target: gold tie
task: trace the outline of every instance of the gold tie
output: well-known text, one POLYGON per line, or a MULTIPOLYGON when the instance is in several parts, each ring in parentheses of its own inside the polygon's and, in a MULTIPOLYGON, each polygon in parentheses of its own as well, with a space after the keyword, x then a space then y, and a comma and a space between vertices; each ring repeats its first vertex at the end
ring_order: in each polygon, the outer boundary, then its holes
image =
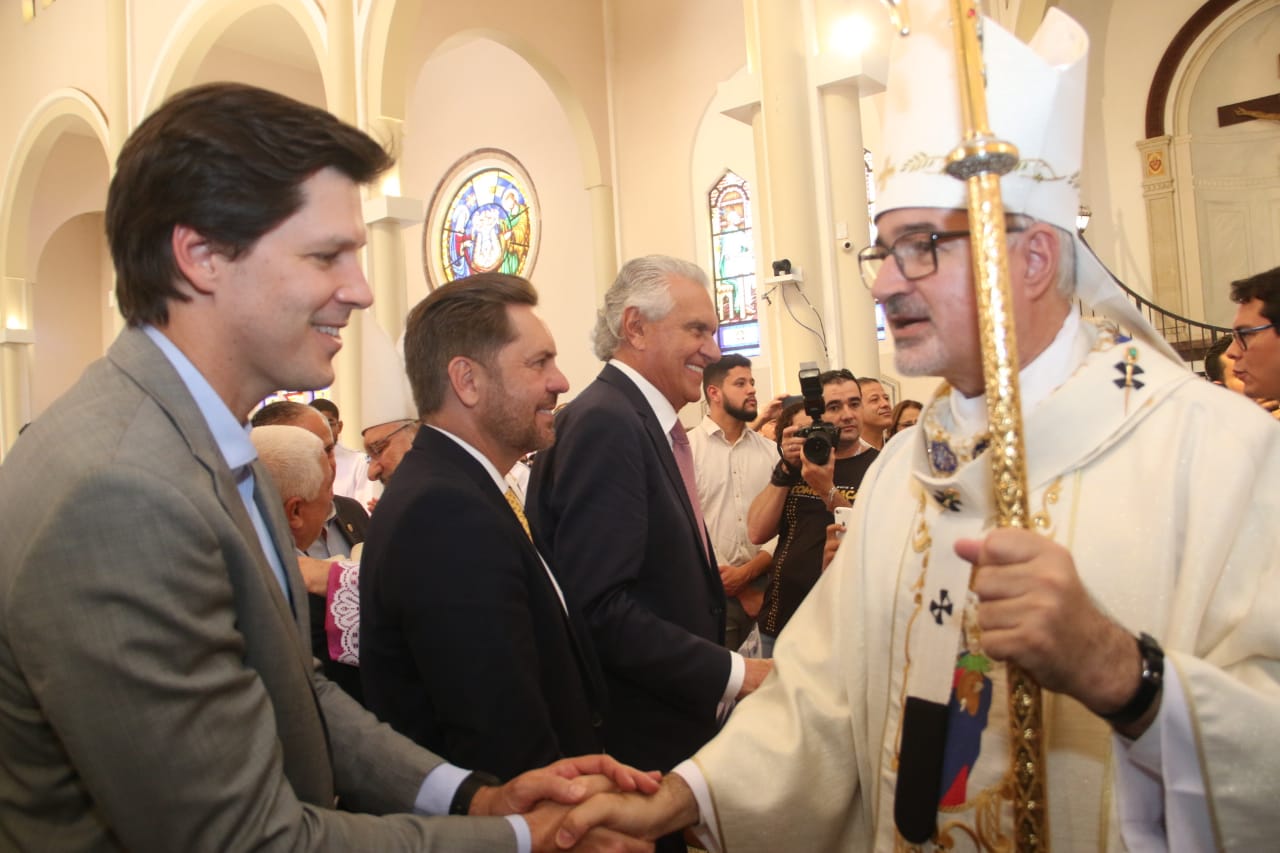
POLYGON ((509 488, 504 492, 504 496, 532 543, 532 538, 530 528, 522 506, 513 489, 509 488))

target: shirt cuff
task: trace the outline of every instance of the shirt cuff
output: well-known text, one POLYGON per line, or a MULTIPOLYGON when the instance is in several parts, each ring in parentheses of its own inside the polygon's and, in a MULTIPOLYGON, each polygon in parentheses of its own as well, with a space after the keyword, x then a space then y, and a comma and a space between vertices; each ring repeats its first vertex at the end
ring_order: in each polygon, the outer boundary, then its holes
POLYGON ((465 770, 448 763, 441 763, 431 770, 425 778, 415 799, 414 807, 415 813, 431 816, 447 815, 454 796, 462 781, 468 777, 471 771, 465 770))
POLYGON ((690 829, 708 853, 721 853, 722 849, 721 840, 709 789, 703 775, 695 762, 690 759, 680 763, 671 772, 678 775, 686 782, 694 796, 699 812, 699 821, 690 829))
POLYGON ((522 815, 508 815, 505 818, 511 825, 515 833, 517 842, 517 853, 532 853, 532 841, 531 832, 526 821, 522 815))
POLYGON ((741 689, 745 678, 745 664, 743 656, 736 652, 729 652, 731 660, 731 668, 724 694, 717 707, 717 719, 723 721, 732 708, 741 689))
POLYGON ((1140 737, 1132 741, 1118 734, 1112 737, 1116 759, 1117 810, 1123 840, 1129 850, 1145 853, 1175 849, 1197 850, 1214 848, 1213 831, 1190 711, 1176 668, 1167 656, 1160 708, 1151 724, 1140 737), (1177 845, 1171 845, 1169 839, 1181 839, 1177 845))

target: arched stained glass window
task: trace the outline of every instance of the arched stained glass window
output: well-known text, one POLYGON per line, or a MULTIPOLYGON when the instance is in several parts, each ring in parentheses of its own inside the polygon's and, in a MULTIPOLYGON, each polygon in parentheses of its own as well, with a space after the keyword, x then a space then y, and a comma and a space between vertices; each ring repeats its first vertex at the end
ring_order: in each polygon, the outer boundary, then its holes
POLYGON ((532 182, 517 161, 507 153, 493 149, 486 149, 472 154, 457 163, 439 186, 431 204, 427 226, 424 232, 424 257, 429 279, 436 285, 481 272, 497 272, 528 277, 536 257, 541 221, 532 182))
POLYGON ((756 309, 756 267, 752 239, 752 220, 749 188, 745 179, 727 170, 708 194, 708 206, 711 223, 713 296, 719 319, 718 343, 722 352, 756 356, 760 350, 760 332, 756 309))

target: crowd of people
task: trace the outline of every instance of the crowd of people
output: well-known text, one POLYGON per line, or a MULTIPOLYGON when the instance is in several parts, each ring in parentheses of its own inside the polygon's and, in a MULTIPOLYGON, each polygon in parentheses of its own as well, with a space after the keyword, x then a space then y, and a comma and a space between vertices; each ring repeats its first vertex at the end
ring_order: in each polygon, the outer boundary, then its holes
POLYGON ((365 240, 359 190, 391 165, 376 141, 322 111, 255 87, 215 83, 177 94, 143 122, 122 148, 105 216, 126 327, 105 357, 23 434, 0 469, 0 847, 20 849, 681 850, 1011 849, 1015 835, 1007 668, 1015 664, 1043 687, 1048 833, 1058 850, 1258 850, 1269 843, 1280 717, 1274 601, 1280 574, 1273 481, 1280 472, 1280 431, 1262 409, 1280 396, 1280 268, 1234 283, 1231 344, 1205 362, 1214 381, 1241 380, 1240 394, 1196 378, 1129 303, 1074 229, 1080 160, 1087 40, 1072 19, 1053 9, 1030 47, 992 25, 985 36, 993 119, 1030 165, 1003 178, 1031 529, 994 528, 991 450, 964 186, 938 166, 961 132, 939 107, 954 88, 953 44, 939 3, 921 2, 891 67, 876 242, 858 255, 861 274, 885 312, 899 374, 943 379, 932 400, 893 402, 882 380, 838 369, 821 372, 800 402, 758 404, 750 359, 721 353, 706 274, 691 262, 654 254, 625 262, 603 299, 592 341, 603 368, 584 390, 569 389, 532 283, 515 275, 484 273, 436 287, 407 317, 403 363, 413 401, 364 426, 363 455, 340 447, 341 413, 326 399, 255 406, 275 390, 327 388, 349 316, 372 301, 357 255, 365 240), (702 400, 706 417, 686 431, 680 410, 702 400))

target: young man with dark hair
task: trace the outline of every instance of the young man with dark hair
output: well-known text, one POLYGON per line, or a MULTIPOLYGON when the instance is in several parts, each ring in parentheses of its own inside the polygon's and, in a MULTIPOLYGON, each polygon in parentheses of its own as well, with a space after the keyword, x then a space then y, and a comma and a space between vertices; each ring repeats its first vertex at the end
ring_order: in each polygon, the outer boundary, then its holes
POLYGON ((1280 266, 1245 279, 1233 282, 1231 286, 1231 299, 1239 305, 1233 324, 1233 344, 1226 352, 1234 359, 1233 374, 1243 382, 1244 393, 1252 397, 1270 400, 1280 399, 1280 266))
POLYGON ((366 236, 359 189, 392 163, 376 141, 324 111, 262 89, 219 82, 179 92, 142 123, 122 147, 106 205, 107 231, 116 268, 118 301, 129 325, 102 358, 34 423, 0 469, 0 537, 6 548, 0 582, 0 847, 166 850, 257 849, 459 849, 471 843, 507 850, 549 848, 561 806, 542 805, 526 818, 440 821, 410 814, 523 812, 545 795, 578 796, 567 776, 617 768, 597 756, 527 775, 519 786, 489 787, 384 726, 315 669, 309 648, 305 591, 279 497, 247 436, 247 416, 257 402, 276 390, 326 387, 349 315, 372 301, 358 256, 366 236))
POLYGON ((750 359, 733 353, 704 368, 702 387, 709 411, 700 424, 689 431, 698 493, 727 597, 725 647, 736 651, 750 632, 762 602, 772 560, 772 548, 753 544, 748 537, 746 520, 751 501, 768 484, 770 473, 778 457, 774 444, 749 427, 756 417, 758 406, 750 359))

